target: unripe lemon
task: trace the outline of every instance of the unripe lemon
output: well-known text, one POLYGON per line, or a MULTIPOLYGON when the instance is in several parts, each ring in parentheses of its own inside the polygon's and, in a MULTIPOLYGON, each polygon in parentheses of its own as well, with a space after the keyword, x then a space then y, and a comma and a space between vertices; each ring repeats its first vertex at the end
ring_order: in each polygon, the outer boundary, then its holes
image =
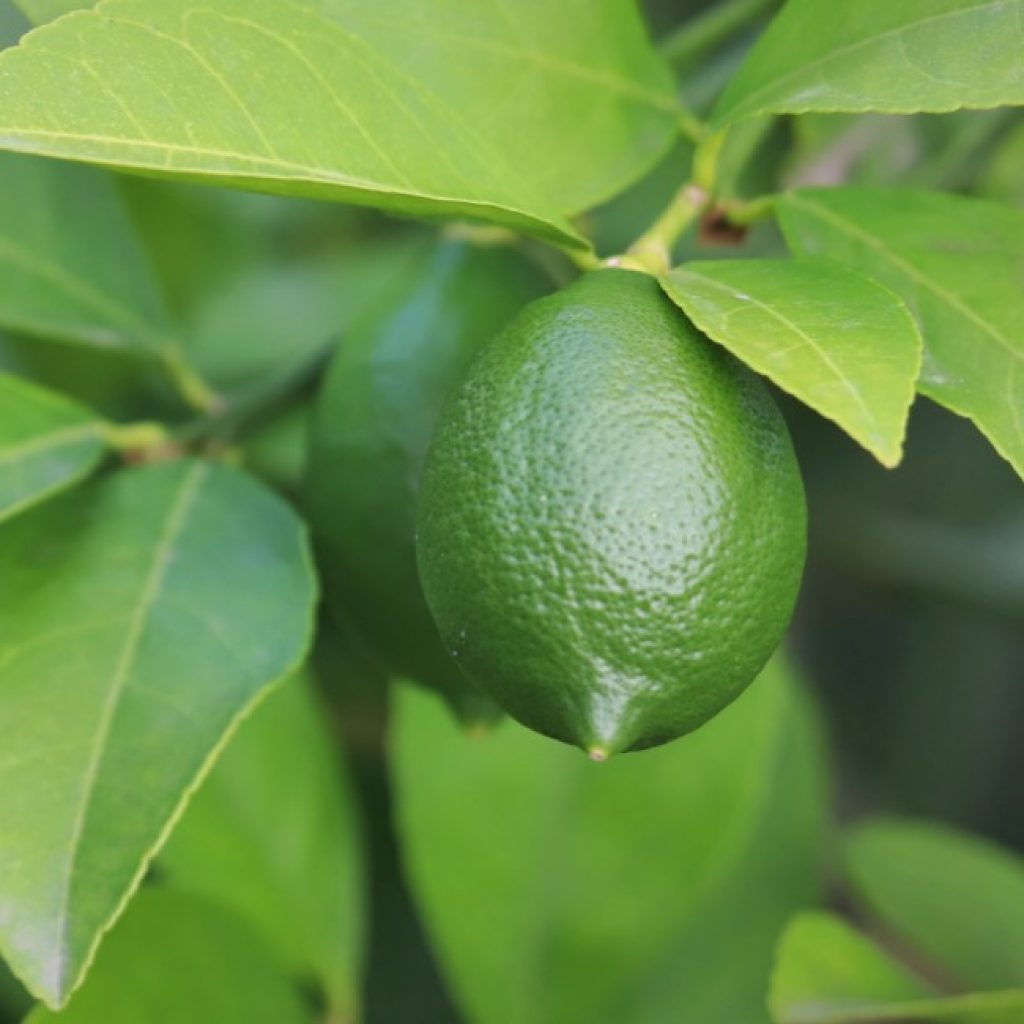
POLYGON ((541 733, 581 747, 599 760, 619 751, 654 746, 694 729, 728 704, 754 679, 780 640, 792 614, 805 556, 806 512, 802 482, 785 423, 763 383, 730 355, 700 335, 646 274, 609 269, 592 272, 558 294, 531 304, 478 356, 444 412, 428 453, 420 492, 417 542, 421 581, 442 637, 463 669, 517 719, 541 733))
POLYGON ((526 303, 547 291, 546 281, 519 254, 507 249, 482 249, 461 242, 430 242, 409 262, 386 300, 341 341, 316 405, 305 501, 315 536, 328 609, 336 620, 353 629, 388 671, 441 691, 463 718, 480 718, 494 706, 464 675, 445 652, 421 592, 414 549, 415 502, 423 459, 442 404, 480 346, 506 324, 526 303))

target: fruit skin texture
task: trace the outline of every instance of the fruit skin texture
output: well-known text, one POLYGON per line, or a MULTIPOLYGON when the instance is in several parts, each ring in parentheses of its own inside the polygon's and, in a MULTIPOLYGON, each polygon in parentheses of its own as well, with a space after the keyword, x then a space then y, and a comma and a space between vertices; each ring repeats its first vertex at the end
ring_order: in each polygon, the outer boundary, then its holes
POLYGON ((353 629, 386 670, 439 690, 464 718, 493 717, 493 705, 461 672, 443 648, 420 588, 414 545, 415 503, 424 455, 443 402, 481 345, 499 331, 525 304, 549 290, 546 280, 519 255, 509 249, 487 249, 431 238, 404 269, 385 301, 340 342, 316 405, 306 488, 306 507, 315 534, 328 611, 340 623, 353 629))
POLYGON ((752 681, 777 645, 792 615, 805 557, 806 509, 802 481, 784 421, 761 380, 695 330, 648 275, 604 268, 587 274, 563 292, 532 304, 483 350, 447 406, 432 442, 421 485, 417 544, 422 583, 442 636, 465 671, 514 717, 537 731, 587 750, 597 760, 619 751, 657 745, 696 728, 728 704, 752 681))

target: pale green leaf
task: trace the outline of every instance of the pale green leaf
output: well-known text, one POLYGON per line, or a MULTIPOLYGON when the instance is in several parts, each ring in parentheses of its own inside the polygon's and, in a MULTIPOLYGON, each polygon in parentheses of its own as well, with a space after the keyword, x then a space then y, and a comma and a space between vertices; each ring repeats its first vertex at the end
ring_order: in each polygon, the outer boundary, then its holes
POLYGON ((72 11, 93 7, 96 0, 14 0, 15 4, 22 10, 27 18, 35 25, 40 25, 53 20, 72 11))
POLYGON ((331 1008, 342 1020, 356 1019, 361 954, 362 880, 359 824, 351 789, 326 725, 327 715, 312 690, 312 680, 305 672, 281 686, 243 725, 190 803, 158 861, 170 884, 230 906, 259 930, 291 971, 317 982, 327 993, 331 1008))
POLYGON ((33 992, 51 1004, 61 1003, 80 981, 106 928, 116 918, 195 784, 202 777, 234 725, 271 683, 293 668, 309 644, 314 590, 305 531, 285 505, 246 477, 215 464, 182 461, 114 474, 13 519, 0 528, 0 736, 0 819, 5 823, 0 852, 0 953, 33 992))
POLYGON ((781 939, 772 981, 770 1004, 775 1024, 876 1024, 900 1021, 960 1024, 1018 1024, 1024 1011, 1024 989, 940 996, 871 940, 831 913, 802 913, 790 923, 781 939))
POLYGON ((856 828, 845 841, 844 864, 855 891, 886 926, 932 958, 967 986, 988 989, 1024 987, 1024 860, 985 841, 937 825, 882 819, 856 828))
POLYGON ((859 0, 847 3, 824 3, 820 0, 788 0, 723 94, 713 114, 713 122, 720 126, 744 117, 767 113, 844 112, 946 112, 962 108, 985 108, 1024 103, 1024 0, 859 0))
POLYGON ((267 947, 235 916, 223 908, 190 895, 147 888, 139 894, 102 949, 90 977, 65 1010, 56 1013, 39 1006, 24 1024, 259 1024, 313 1024, 313 1017, 283 974, 267 947))
POLYGON ((0 373, 0 522, 79 480, 97 465, 104 448, 101 422, 88 409, 60 395, 13 376, 0 373))
POLYGON ((800 190, 781 197, 777 207, 788 244, 799 255, 826 256, 872 276, 900 295, 918 319, 924 341, 924 362, 917 390, 953 411, 969 417, 1019 473, 1024 476, 1024 302, 1024 212, 978 199, 912 190, 839 188, 826 190, 800 190))
POLYGON ((157 351, 169 347, 167 314, 148 265, 110 176, 97 170, 9 154, 0 154, 0 328, 87 346, 157 351))
POLYGON ((86 11, 46 26, 0 57, 0 145, 7 148, 246 187, 368 204, 417 215, 472 216, 580 245, 565 215, 595 204, 639 176, 671 142, 677 116, 670 75, 649 44, 637 12, 630 0, 529 0, 480 2, 397 0, 384 4, 346 0, 106 0, 94 11, 86 11))
POLYGON ((780 387, 836 423, 888 467, 898 463, 921 360, 921 340, 916 323, 899 296, 861 274, 825 260, 807 259, 788 261, 759 260, 694 262, 673 270, 662 283, 667 293, 703 332, 780 387))
POLYGON ((823 810, 822 773, 812 720, 784 670, 776 662, 744 696, 701 730, 668 746, 595 765, 576 752, 507 720, 486 736, 464 736, 438 699, 410 688, 400 695, 393 744, 399 830, 415 894, 447 978, 474 1024, 626 1022, 699 1021, 703 1024, 750 1024, 767 1020, 764 1004, 774 938, 789 914, 816 899, 823 810))

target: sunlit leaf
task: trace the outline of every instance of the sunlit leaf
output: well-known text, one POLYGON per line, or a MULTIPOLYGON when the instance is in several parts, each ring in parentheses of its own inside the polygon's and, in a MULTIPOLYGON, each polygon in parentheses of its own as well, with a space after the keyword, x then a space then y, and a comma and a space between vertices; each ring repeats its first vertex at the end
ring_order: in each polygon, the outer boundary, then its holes
POLYGON ((819 0, 789 0, 728 86, 714 111, 713 120, 719 125, 761 113, 848 112, 878 111, 891 113, 944 112, 966 107, 981 108, 1024 103, 1024 0, 859 0, 849 3, 823 3, 819 0))
POLYGON ((59 20, 0 56, 0 144, 6 148, 267 190, 376 205, 411 214, 478 217, 569 242, 580 241, 564 215, 594 205, 640 175, 669 144, 674 133, 676 105, 669 74, 650 46, 635 8, 629 0, 519 0, 515 3, 399 0, 384 5, 338 0, 106 0, 100 9, 59 20))
POLYGON ((62 1003, 82 978, 105 929, 116 918, 192 788, 203 775, 235 723, 270 684, 294 667, 308 644, 314 592, 304 531, 290 510, 252 481, 226 468, 201 462, 183 461, 115 474, 20 516, 0 527, 0 560, 5 584, 0 592, 0 747, 0 952, 31 990, 52 1005, 62 1003))
POLYGON ((952 195, 911 190, 838 188, 823 190, 801 190, 783 195, 777 207, 788 244, 799 255, 827 256, 876 278, 903 298, 919 322, 926 348, 918 390, 951 410, 972 419, 1000 453, 1024 476, 1024 273, 1024 212, 994 203, 952 195))
POLYGON ((664 289, 704 333, 779 386, 835 422, 887 466, 898 464, 921 357, 921 341, 916 323, 899 296, 865 276, 828 261, 805 259, 788 261, 759 260, 694 262, 673 270, 663 282, 664 289))

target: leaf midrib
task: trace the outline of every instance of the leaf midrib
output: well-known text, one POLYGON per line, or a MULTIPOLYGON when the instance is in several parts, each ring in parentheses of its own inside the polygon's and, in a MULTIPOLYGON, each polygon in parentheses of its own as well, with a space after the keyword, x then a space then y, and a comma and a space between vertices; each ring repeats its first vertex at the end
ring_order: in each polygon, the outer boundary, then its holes
POLYGON ((101 710, 94 746, 86 766, 79 811, 73 823, 62 896, 55 927, 56 936, 57 968, 54 981, 62 992, 66 989, 68 969, 74 967, 75 957, 69 949, 70 899, 76 864, 107 741, 150 614, 155 605, 174 555, 174 548, 187 523, 188 515, 208 470, 206 463, 196 462, 183 476, 174 499, 170 504, 154 548, 151 563, 144 578, 135 610, 128 622, 125 639, 116 663, 107 697, 101 710))
POLYGON ((830 63, 841 56, 845 56, 892 36, 897 36, 921 26, 942 20, 963 17, 981 12, 1010 6, 1016 0, 992 0, 970 8, 950 11, 924 17, 863 38, 836 48, 810 62, 796 68, 749 93, 726 116, 723 121, 731 120, 740 112, 757 105, 758 98, 775 90, 782 85, 830 63))
POLYGON ((36 453, 51 448, 57 448, 75 441, 101 437, 98 422, 91 422, 80 424, 41 434, 12 446, 0 448, 0 467, 4 467, 36 453))

